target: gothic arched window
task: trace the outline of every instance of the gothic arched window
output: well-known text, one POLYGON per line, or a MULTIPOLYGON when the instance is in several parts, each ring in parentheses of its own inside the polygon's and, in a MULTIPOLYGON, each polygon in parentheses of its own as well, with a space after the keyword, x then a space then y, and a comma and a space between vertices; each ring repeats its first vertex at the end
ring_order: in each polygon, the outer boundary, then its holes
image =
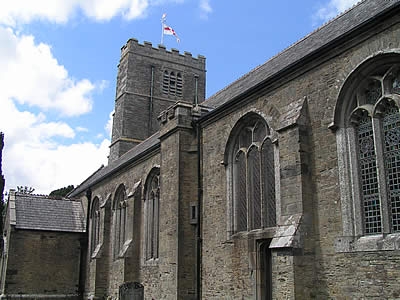
POLYGON ((154 259, 158 258, 159 238, 159 214, 160 192, 160 172, 159 168, 154 168, 150 173, 146 181, 145 192, 145 218, 146 222, 145 243, 145 252, 146 260, 154 259))
POLYGON ((340 173, 342 178, 348 185, 342 187, 344 230, 345 235, 361 236, 394 233, 400 232, 400 115, 399 111, 400 97, 400 64, 390 62, 393 58, 387 62, 380 62, 360 71, 359 78, 348 93, 344 93, 345 104, 341 104, 341 115, 337 115, 338 134, 339 168, 344 168, 340 173))
POLYGON ((115 194, 113 205, 113 212, 114 218, 113 216, 114 228, 114 258, 118 258, 120 252, 126 240, 126 236, 127 212, 126 208, 127 206, 125 186, 122 183, 118 188, 115 194))
POLYGON ((230 191, 231 205, 231 227, 230 231, 233 233, 241 232, 264 228, 272 227, 276 225, 276 210, 275 177, 274 146, 271 139, 270 130, 263 118, 254 113, 250 113, 241 119, 235 127, 231 134, 228 144, 228 181, 231 185, 230 191))
POLYGON ((90 231, 91 229, 90 236, 90 249, 92 254, 94 253, 97 247, 100 243, 100 211, 99 198, 95 197, 92 203, 91 213, 90 216, 91 220, 91 224, 90 231))

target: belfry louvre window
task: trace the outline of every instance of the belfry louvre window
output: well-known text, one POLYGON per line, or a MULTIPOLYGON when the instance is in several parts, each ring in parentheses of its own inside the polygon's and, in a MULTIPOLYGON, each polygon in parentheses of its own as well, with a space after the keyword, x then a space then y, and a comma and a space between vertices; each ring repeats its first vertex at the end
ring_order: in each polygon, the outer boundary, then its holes
POLYGON ((181 98, 182 97, 182 93, 183 83, 182 74, 179 72, 170 71, 165 70, 163 74, 162 90, 164 95, 173 96, 174 96, 181 98))
POLYGON ((240 120, 231 135, 230 161, 227 163, 231 164, 230 172, 232 187, 232 210, 233 216, 232 229, 233 233, 276 226, 275 174, 274 149, 269 130, 265 120, 255 113, 250 113, 240 120))
POLYGON ((159 168, 154 168, 150 173, 146 181, 145 201, 146 209, 146 247, 145 252, 146 260, 154 259, 158 258, 159 238, 159 213, 160 191, 160 172, 159 168))
POLYGON ((118 258, 120 252, 126 240, 127 211, 126 192, 123 183, 118 187, 114 200, 113 205, 113 209, 114 219, 113 217, 114 225, 114 258, 118 258))
POLYGON ((367 235, 396 232, 400 232, 400 115, 399 111, 400 97, 400 65, 381 65, 369 74, 357 88, 351 99, 352 104, 348 118, 350 127, 354 129, 349 133, 350 141, 350 147, 356 148, 355 155, 350 156, 352 166, 354 170, 353 186, 354 190, 353 195, 355 202, 359 198, 359 212, 362 222, 362 234, 367 235))
POLYGON ((93 253, 100 242, 100 211, 99 200, 96 196, 93 201, 92 206, 90 217, 91 217, 91 226, 90 247, 91 253, 93 253))

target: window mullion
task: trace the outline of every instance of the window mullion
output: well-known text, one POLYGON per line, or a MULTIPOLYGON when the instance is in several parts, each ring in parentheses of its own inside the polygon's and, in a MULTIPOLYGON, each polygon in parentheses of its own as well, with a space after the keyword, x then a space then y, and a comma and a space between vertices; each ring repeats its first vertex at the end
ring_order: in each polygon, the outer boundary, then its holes
MULTIPOLYGON (((352 151, 352 149, 358 148, 355 142, 356 138, 356 133, 354 127, 349 127, 347 130, 348 136, 343 137, 348 139, 342 143, 345 145, 348 143, 348 148, 343 151, 349 152, 350 159, 350 163, 343 160, 347 167, 345 168, 340 168, 340 172, 341 171, 349 170, 350 174, 347 182, 351 182, 350 186, 352 187, 352 199, 361 199, 362 197, 360 191, 361 190, 359 170, 359 162, 357 154, 357 151, 352 151), (352 168, 349 166, 353 166, 352 168)), ((350 199, 348 202, 353 204, 352 209, 354 210, 350 216, 349 223, 352 218, 354 225, 354 232, 357 237, 363 235, 363 218, 359 217, 363 215, 363 210, 361 201, 354 201, 350 202, 350 199)), ((351 228, 345 229, 346 234, 354 235, 351 228)), ((341 185, 341 189, 346 187, 346 185, 341 185)), ((343 177, 346 175, 344 171, 343 177)), ((347 195, 347 192, 343 193, 347 195)), ((345 203, 342 205, 346 205, 345 203)))
POLYGON ((252 209, 250 203, 250 185, 249 166, 249 161, 248 152, 246 152, 245 155, 245 164, 246 184, 246 199, 247 219, 247 229, 248 231, 251 230, 252 226, 252 209))
POLYGON ((381 205, 380 208, 381 212, 382 220, 383 233, 390 233, 390 220, 388 206, 387 192, 387 188, 385 183, 386 179, 385 171, 384 154, 383 152, 384 138, 382 134, 382 123, 380 119, 374 117, 372 119, 374 139, 374 144, 376 153, 377 167, 377 176, 378 180, 379 196, 381 205))

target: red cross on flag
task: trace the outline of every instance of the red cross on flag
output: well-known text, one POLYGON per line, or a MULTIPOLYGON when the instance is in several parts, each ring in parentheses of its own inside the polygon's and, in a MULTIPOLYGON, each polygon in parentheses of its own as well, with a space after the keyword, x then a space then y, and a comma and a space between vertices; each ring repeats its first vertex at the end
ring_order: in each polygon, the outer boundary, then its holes
POLYGON ((173 28, 165 24, 163 24, 163 33, 166 35, 171 35, 175 36, 178 43, 180 42, 180 40, 178 36, 173 28))

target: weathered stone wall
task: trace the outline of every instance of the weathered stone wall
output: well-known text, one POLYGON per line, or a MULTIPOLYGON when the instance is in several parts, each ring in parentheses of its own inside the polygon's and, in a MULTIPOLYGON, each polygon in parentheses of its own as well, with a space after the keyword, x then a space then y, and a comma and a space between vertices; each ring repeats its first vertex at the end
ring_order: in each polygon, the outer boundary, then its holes
POLYGON ((162 292, 160 299, 196 299, 196 258, 197 224, 190 223, 191 213, 191 205, 197 204, 197 188, 198 184, 197 177, 197 140, 194 128, 192 126, 192 106, 185 103, 178 103, 168 111, 168 117, 162 117, 161 133, 161 179, 162 187, 161 191, 160 216, 160 279, 162 286, 162 292))
POLYGON ((53 295, 70 299, 78 299, 79 270, 80 266, 80 242, 81 234, 40 231, 18 230, 13 229, 10 236, 8 254, 8 259, 4 295, 10 296, 19 294, 32 297, 27 299, 35 299, 40 296, 48 296, 51 300, 53 295))
POLYGON ((142 248, 145 236, 144 231, 144 217, 142 213, 144 208, 142 192, 145 181, 152 168, 160 165, 160 154, 156 151, 143 161, 122 170, 111 176, 102 182, 92 187, 92 198, 97 197, 100 199, 101 221, 102 225, 101 230, 102 249, 94 259, 89 252, 87 259, 88 268, 87 273, 86 295, 100 297, 107 295, 117 297, 119 287, 122 283, 130 281, 143 283, 144 287, 145 295, 154 295, 160 292, 158 266, 147 266, 144 259, 144 252, 142 248), (132 241, 124 257, 115 259, 113 255, 113 233, 114 235, 112 203, 116 191, 120 184, 124 184, 128 198, 127 203, 127 211, 130 222, 127 229, 132 238, 132 241))
POLYGON ((194 104, 196 92, 199 103, 205 100, 205 59, 202 55, 195 58, 188 52, 181 54, 176 50, 167 51, 162 45, 155 49, 149 41, 140 45, 136 39, 130 39, 121 50, 121 57, 117 79, 117 85, 114 122, 112 136, 112 143, 109 160, 113 161, 137 144, 159 130, 157 118, 159 114, 177 101, 186 101, 194 104), (182 97, 163 94, 163 74, 166 69, 168 72, 181 73, 182 77, 182 97))
POLYGON ((203 185, 202 236, 203 240, 202 259, 202 293, 204 299, 253 299, 255 295, 255 280, 252 272, 248 236, 229 237, 228 228, 227 193, 225 165, 221 164, 231 130, 241 116, 250 111, 255 111, 265 117, 270 127, 279 131, 278 136, 280 184, 280 220, 293 213, 303 213, 302 228, 306 234, 302 236, 302 246, 292 251, 277 248, 273 250, 273 299, 314 299, 358 299, 370 297, 383 298, 399 298, 400 284, 392 279, 400 276, 397 266, 399 253, 392 251, 363 252, 343 254, 335 252, 335 239, 342 235, 341 203, 340 198, 336 138, 335 133, 328 128, 332 121, 340 89, 349 74, 366 59, 383 52, 400 48, 400 26, 397 24, 387 29, 382 25, 361 39, 349 41, 342 48, 332 49, 326 62, 313 61, 304 66, 289 78, 282 78, 274 83, 274 88, 250 97, 239 105, 227 109, 227 114, 222 114, 207 123, 203 131, 203 185), (291 129, 281 130, 281 116, 290 104, 306 96, 309 125, 297 132, 291 129), (300 164, 298 173, 293 168, 294 176, 289 176, 291 167, 300 164), (306 140, 307 147, 298 147, 302 140, 306 140), (301 156, 304 151, 308 152, 308 158, 301 156), (298 148, 301 153, 294 152, 298 148), (350 45, 350 49, 343 51, 350 45))

